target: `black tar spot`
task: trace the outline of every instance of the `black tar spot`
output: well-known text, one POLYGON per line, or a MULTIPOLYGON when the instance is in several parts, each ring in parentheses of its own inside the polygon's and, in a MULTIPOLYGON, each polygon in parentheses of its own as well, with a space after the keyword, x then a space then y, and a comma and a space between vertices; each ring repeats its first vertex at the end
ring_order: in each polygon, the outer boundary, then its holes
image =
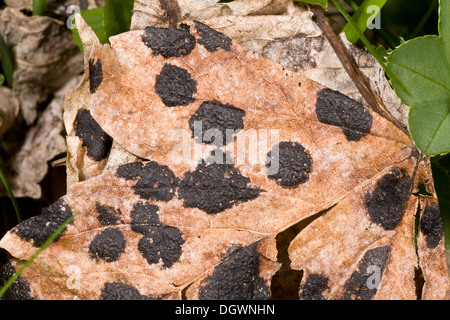
POLYGON ((122 222, 121 218, 120 218, 122 214, 120 210, 121 209, 116 209, 113 207, 100 205, 99 203, 96 203, 96 210, 98 214, 97 218, 102 225, 105 226, 110 225, 114 225, 122 222))
POLYGON ((371 129, 373 118, 371 114, 365 109, 363 105, 341 93, 330 89, 324 89, 317 94, 316 111, 319 122, 341 127, 348 141, 358 141, 369 133, 371 129))
POLYGON ((99 161, 105 158, 109 155, 111 149, 112 143, 112 139, 100 126, 92 117, 89 110, 81 109, 77 115, 76 119, 75 128, 75 135, 82 140, 82 145, 87 148, 87 156, 95 161, 99 161))
POLYGON ((191 76, 187 70, 171 64, 165 64, 160 74, 156 76, 155 90, 158 95, 166 106, 170 107, 187 105, 195 101, 194 95, 197 91, 196 87, 197 83, 191 76))
POLYGON ((344 293, 341 299, 344 300, 369 300, 374 296, 377 291, 377 286, 376 281, 380 281, 390 254, 390 246, 384 246, 382 247, 378 247, 367 251, 363 258, 358 265, 358 269, 351 276, 344 286, 344 293), (368 278, 372 277, 373 281, 368 278), (379 272, 378 276, 375 272, 379 272), (369 283, 371 287, 369 289, 369 283))
POLYGON ((294 188, 305 182, 309 179, 309 175, 312 171, 312 158, 306 149, 300 144, 296 142, 280 142, 279 145, 275 146, 268 154, 266 165, 270 170, 274 170, 274 164, 278 162, 278 169, 273 172, 268 172, 268 178, 276 181, 281 186, 285 188, 294 188))
POLYGON ((106 262, 112 262, 117 261, 120 255, 125 252, 125 248, 126 242, 125 238, 123 234, 119 229, 113 228, 107 228, 98 234, 91 242, 89 247, 89 251, 91 258, 98 260, 103 260, 106 262))
POLYGON ((300 286, 299 295, 301 300, 324 300, 323 293, 325 290, 329 289, 328 282, 328 278, 318 274, 310 274, 306 279, 303 285, 300 286))
POLYGON ((131 228, 133 231, 145 235, 139 240, 138 249, 149 264, 155 264, 161 262, 162 260, 164 268, 170 268, 174 263, 178 261, 182 253, 182 249, 181 247, 185 241, 180 230, 175 227, 166 225, 160 222, 157 212, 159 207, 148 203, 138 203, 135 204, 131 213, 131 220, 132 218, 131 228))
POLYGON ((121 282, 110 282, 105 284, 101 291, 101 300, 156 300, 160 299, 160 296, 154 295, 149 296, 140 294, 140 293, 136 288, 131 285, 126 284, 121 282))
POLYGON ((228 104, 224 104, 214 100, 212 101, 206 101, 201 104, 199 108, 191 117, 189 121, 189 126, 193 133, 193 136, 198 143, 204 143, 209 144, 214 142, 216 137, 212 130, 217 130, 221 135, 222 139, 219 144, 225 145, 233 140, 233 135, 243 128, 244 124, 243 119, 245 115, 245 111, 228 104), (195 130, 196 122, 201 124, 201 130, 195 130), (209 132, 212 136, 208 137, 209 132))
POLYGON ((378 181, 374 191, 365 195, 365 201, 371 221, 380 225, 386 230, 394 230, 401 220, 405 211, 406 204, 410 196, 410 192, 412 183, 410 177, 406 171, 396 167, 386 174, 378 181))
POLYGON ((151 199, 157 201, 168 201, 172 199, 175 193, 178 180, 174 174, 169 168, 168 166, 163 166, 154 161, 148 162, 138 162, 130 163, 120 166, 117 170, 117 176, 130 180, 136 180, 137 182, 133 187, 134 192, 144 199, 151 199))
POLYGON ((232 40, 228 37, 221 33, 220 33, 206 25, 197 21, 194 21, 194 24, 200 37, 198 43, 205 47, 209 53, 216 52, 219 47, 226 51, 231 51, 232 40))
MULTIPOLYGON (((19 276, 10 286, 3 295, 0 300, 33 300, 33 297, 31 295, 31 290, 28 281, 19 276)), ((7 262, 0 270, 0 288, 2 288, 7 282, 16 272, 15 268, 12 266, 11 262, 7 262)))
POLYGON ((103 81, 103 75, 102 64, 100 60, 101 59, 94 60, 96 59, 90 59, 89 62, 89 68, 90 88, 90 94, 94 94, 103 81))
POLYGON ((180 24, 181 29, 146 27, 144 35, 142 36, 142 40, 146 46, 152 49, 153 55, 162 55, 164 58, 179 57, 188 55, 194 48, 196 44, 195 37, 189 33, 189 26, 182 24, 180 24))
POLYGON ((204 280, 200 287, 199 294, 200 300, 268 300, 270 296, 270 290, 264 279, 259 276, 260 268, 260 255, 257 249, 257 243, 246 247, 236 246, 228 250, 227 255, 218 266, 216 266, 213 274, 204 280))
POLYGON ((204 211, 209 214, 214 214, 225 210, 232 207, 233 205, 255 199, 262 190, 250 187, 250 179, 244 176, 231 164, 208 163, 208 161, 202 160, 202 163, 198 165, 195 171, 191 172, 186 172, 183 179, 180 183, 178 193, 180 198, 184 200, 184 207, 196 207, 204 211))
MULTIPOLYGON (((33 246, 40 247, 66 220, 72 216, 72 209, 66 204, 62 198, 61 198, 50 206, 42 209, 42 213, 23 222, 11 231, 15 232, 18 236, 27 241, 33 240, 33 246)), ((59 235, 55 237, 54 242, 57 242, 66 229, 65 227, 64 229, 59 235)))
POLYGON ((433 204, 426 206, 421 218, 420 223, 420 229, 426 238, 427 247, 431 249, 435 248, 443 238, 444 232, 444 227, 440 211, 438 204, 433 204))

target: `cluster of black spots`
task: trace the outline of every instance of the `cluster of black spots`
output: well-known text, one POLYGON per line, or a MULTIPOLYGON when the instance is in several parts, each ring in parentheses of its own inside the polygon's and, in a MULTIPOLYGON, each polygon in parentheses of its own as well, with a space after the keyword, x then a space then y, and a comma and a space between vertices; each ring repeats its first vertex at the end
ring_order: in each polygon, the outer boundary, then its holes
POLYGON ((87 151, 87 156, 95 161, 99 161, 105 158, 109 155, 111 149, 112 143, 112 139, 100 126, 94 119, 91 115, 90 111, 85 109, 81 109, 78 113, 76 118, 75 129, 75 135, 81 139, 82 145, 86 147, 87 151))
POLYGON ((96 203, 96 210, 98 214, 97 218, 101 225, 106 226, 119 224, 124 222, 121 219, 122 212, 120 210, 113 207, 107 206, 102 205, 98 203, 96 203))
POLYGON ((213 274, 204 280, 199 289, 199 300, 268 300, 270 296, 270 290, 265 280, 259 276, 260 268, 260 254, 257 249, 257 243, 246 247, 236 246, 229 249, 226 256, 219 265, 215 267, 213 274))
POLYGON ((328 278, 318 274, 309 274, 304 283, 300 287, 299 294, 300 300, 324 300, 323 292, 329 289, 328 282, 328 278))
POLYGON ((406 204, 410 196, 410 192, 412 184, 411 179, 407 172, 403 169, 395 167, 381 178, 377 183, 375 190, 371 193, 367 193, 365 197, 365 201, 370 219, 373 222, 382 226, 386 230, 391 230, 395 229, 401 220, 405 211, 406 204))
POLYGON ((103 300, 159 300, 161 297, 157 295, 142 295, 136 288, 131 285, 120 282, 110 282, 105 284, 101 290, 101 294, 100 299, 103 300))
POLYGON ((149 264, 156 264, 162 261, 163 263, 163 268, 170 268, 174 263, 178 261, 182 253, 182 249, 181 247, 185 241, 180 230, 175 227, 166 225, 160 222, 157 212, 159 208, 153 204, 139 202, 135 204, 131 213, 131 227, 132 231, 143 235, 138 244, 138 249, 149 264))
POLYGON ((245 111, 228 104, 224 104, 217 101, 213 100, 203 102, 195 113, 191 117, 189 120, 189 126, 193 133, 193 136, 198 143, 203 143, 210 144, 214 142, 216 138, 221 138, 220 144, 225 145, 233 140, 233 135, 243 128, 244 124, 243 119, 245 115, 245 111), (201 125, 201 131, 195 128, 196 123, 201 125))
POLYGON ((155 91, 161 99, 164 104, 169 107, 184 106, 196 101, 193 96, 197 91, 197 83, 191 76, 187 70, 171 64, 165 64, 162 69, 160 74, 156 76, 155 91))
POLYGON ((92 57, 89 61, 89 69, 90 89, 90 94, 94 94, 103 81, 103 75, 102 64, 100 59, 92 59, 92 57))
POLYGON ((194 21, 194 24, 200 37, 198 43, 205 47, 207 51, 211 53, 216 51, 220 48, 226 51, 231 51, 232 40, 228 37, 221 33, 220 33, 206 25, 197 21, 194 21))
MULTIPOLYGON (((33 300, 33 297, 31 295, 31 290, 28 281, 19 276, 10 286, 4 293, 0 300, 33 300)), ((15 268, 12 266, 11 262, 7 262, 0 270, 0 288, 2 288, 7 282, 16 272, 15 268)))
POLYGON ((381 280, 391 250, 389 246, 382 246, 367 251, 363 258, 359 263, 356 271, 351 276, 349 280, 345 283, 343 296, 340 298, 343 300, 369 300, 374 296, 378 289, 379 283, 375 283, 381 280), (368 278, 373 277, 373 281, 368 278), (376 275, 377 271, 380 275, 376 275))
POLYGON ((220 163, 210 163, 206 160, 202 160, 194 172, 186 172, 179 184, 178 196, 184 201, 184 207, 195 207, 200 209, 209 214, 216 214, 232 207, 233 205, 255 199, 261 191, 259 188, 253 188, 249 186, 250 182, 249 178, 242 175, 238 169, 232 164, 220 163))
POLYGON ((156 201, 170 201, 175 194, 178 181, 178 179, 167 165, 160 165, 154 161, 148 162, 136 162, 123 165, 118 168, 116 173, 119 177, 131 180, 138 181, 133 187, 134 192, 142 198, 149 200, 150 199, 156 201))
POLYGON ((151 48, 154 55, 160 55, 166 58, 186 56, 195 48, 196 42, 195 37, 190 34, 189 27, 185 24, 181 24, 179 29, 166 28, 146 27, 144 35, 142 35, 142 40, 147 47, 151 48))
POLYGON ((425 237, 426 243, 428 248, 433 249, 436 247, 443 238, 444 232, 444 227, 440 211, 438 204, 433 204, 426 206, 421 218, 420 223, 420 229, 426 238, 425 237))
POLYGON ((373 118, 369 111, 365 109, 363 105, 341 93, 330 89, 323 89, 317 94, 316 109, 315 109, 319 122, 341 127, 348 141, 358 141, 370 132, 372 125, 373 118))
POLYGON ((120 255, 125 252, 126 241, 123 233, 119 229, 115 228, 109 227, 100 232, 91 242, 89 248, 89 253, 92 259, 98 260, 102 260, 106 262, 114 262, 118 260, 120 255))
POLYGON ((312 171, 312 165, 313 161, 308 151, 300 144, 296 142, 284 141, 286 142, 280 142, 278 145, 274 146, 267 156, 266 165, 269 169, 267 170, 275 172, 268 172, 268 178, 276 181, 282 188, 295 188, 309 179, 309 175, 312 171), (278 170, 273 169, 276 163, 278 163, 278 170))
MULTIPOLYGON (((33 246, 39 247, 52 235, 58 230, 64 222, 72 216, 72 210, 65 202, 62 197, 53 204, 48 207, 42 209, 42 213, 23 222, 12 230, 16 234, 23 239, 27 241, 33 240, 33 246)), ((55 237, 53 242, 57 242, 66 229, 66 226, 60 234, 55 237)))

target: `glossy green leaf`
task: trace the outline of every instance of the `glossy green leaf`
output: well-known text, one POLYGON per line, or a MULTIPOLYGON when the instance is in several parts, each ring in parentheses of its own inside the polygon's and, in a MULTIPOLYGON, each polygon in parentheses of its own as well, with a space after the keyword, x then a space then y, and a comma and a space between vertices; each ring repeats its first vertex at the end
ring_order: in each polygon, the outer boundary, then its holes
POLYGON ((450 28, 450 0, 440 0, 440 9, 439 36, 425 36, 408 41, 392 51, 387 60, 389 69, 400 81, 404 89, 395 82, 392 83, 397 94, 410 108, 409 119, 409 128, 413 139, 419 149, 426 155, 444 154, 450 151, 450 28))
POLYGON ((132 0, 106 0, 104 7, 104 22, 105 32, 108 38, 115 35, 125 32, 130 30, 132 11, 133 9, 134 1, 132 0))
MULTIPOLYGON (((100 42, 104 44, 109 42, 105 31, 104 20, 104 8, 94 8, 96 9, 82 10, 80 13, 83 18, 86 22, 92 29, 98 37, 100 42)), ((73 28, 72 31, 73 38, 75 42, 81 50, 83 50, 81 40, 78 33, 77 28, 73 28)))

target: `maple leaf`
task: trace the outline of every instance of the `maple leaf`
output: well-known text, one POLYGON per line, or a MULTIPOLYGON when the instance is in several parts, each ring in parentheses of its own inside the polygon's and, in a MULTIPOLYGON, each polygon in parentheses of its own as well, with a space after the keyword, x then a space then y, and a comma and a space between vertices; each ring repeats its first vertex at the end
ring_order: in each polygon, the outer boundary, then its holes
POLYGON ((66 195, 38 216, 24 222, 7 233, 0 243, 14 258, 3 270, 3 277, 8 277, 37 251, 39 246, 70 216, 77 215, 62 233, 22 274, 9 293, 11 297, 46 299, 265 299, 271 298, 271 280, 280 268, 276 239, 277 235, 309 218, 316 218, 290 243, 289 254, 292 268, 305 272, 298 289, 300 299, 416 299, 415 270, 421 269, 426 282, 421 299, 447 299, 449 295, 442 227, 427 158, 422 157, 409 137, 393 124, 349 97, 316 83, 246 49, 231 39, 198 21, 182 23, 179 29, 149 28, 121 34, 110 39, 111 45, 100 45, 78 15, 77 20, 85 47, 85 76, 79 87, 67 95, 65 117, 70 140, 69 169, 83 162, 84 181, 71 183, 66 195), (132 155, 108 165, 112 147, 132 155), (420 202, 420 221, 416 255, 415 240, 415 216, 420 202), (202 147, 199 152, 180 154, 180 132, 188 150, 202 147), (418 195, 418 185, 425 182, 430 196, 418 195), (256 152, 260 161, 248 161, 256 152))

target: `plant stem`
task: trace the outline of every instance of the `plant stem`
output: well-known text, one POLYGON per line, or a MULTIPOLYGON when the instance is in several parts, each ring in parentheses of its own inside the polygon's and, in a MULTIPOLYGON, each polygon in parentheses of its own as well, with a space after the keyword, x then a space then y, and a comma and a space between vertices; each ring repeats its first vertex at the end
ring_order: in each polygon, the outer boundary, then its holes
POLYGON ((0 168, 0 179, 1 179, 10 198, 14 207, 15 212, 17 217, 18 223, 22 223, 22 219, 18 205, 10 187, 4 174, 3 173, 3 172, 0 168))
POLYGON ((33 0, 33 16, 40 16, 44 15, 44 14, 47 9, 47 0, 33 0))
POLYGON ((75 216, 76 215, 72 215, 46 240, 32 256, 29 260, 26 261, 22 266, 5 284, 1 289, 0 287, 0 298, 4 295, 6 291, 12 284, 20 275, 33 261, 42 251, 46 249, 55 238, 63 231, 66 226, 74 220, 75 216))

